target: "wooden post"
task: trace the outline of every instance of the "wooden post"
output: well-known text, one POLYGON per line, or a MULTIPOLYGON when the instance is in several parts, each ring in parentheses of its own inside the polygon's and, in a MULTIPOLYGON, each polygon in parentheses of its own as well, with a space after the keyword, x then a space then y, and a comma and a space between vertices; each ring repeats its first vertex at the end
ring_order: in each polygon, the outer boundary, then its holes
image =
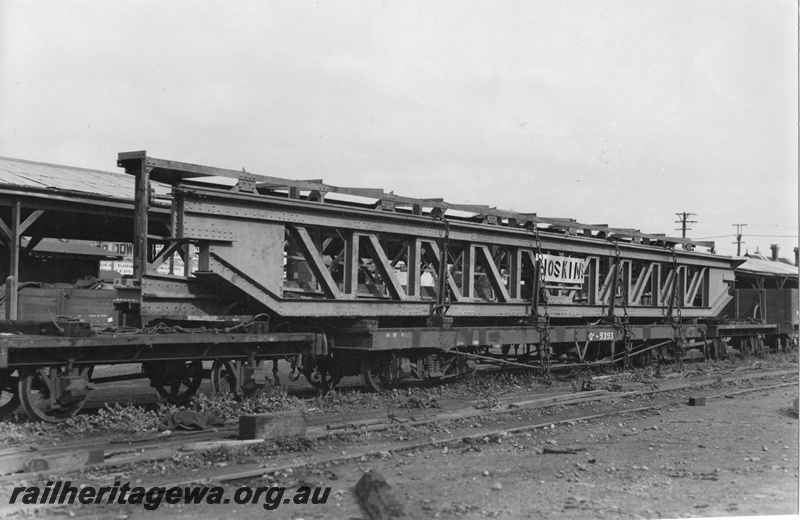
MULTIPOLYGON (((466 244, 463 249, 462 264, 462 272, 461 291, 463 299, 468 301, 474 298, 474 283, 475 261, 475 246, 471 244, 466 244)), ((443 256, 444 261, 446 261, 446 252, 443 256)))
POLYGON ((360 258, 359 245, 360 239, 360 235, 356 233, 348 233, 345 238, 344 269, 344 280, 343 291, 348 298, 356 298, 358 290, 358 278, 360 258))
POLYGON ((19 273, 19 256, 20 236, 19 236, 21 205, 19 201, 15 201, 12 207, 11 225, 10 228, 11 233, 9 247, 10 252, 9 267, 9 272, 8 276, 18 279, 19 273))
POLYGON ((21 203, 18 199, 12 206, 9 245, 9 272, 6 281, 6 319, 10 320, 14 320, 18 319, 18 310, 17 285, 19 278, 20 230, 20 223, 21 203))
POLYGON ((17 309, 18 309, 17 286, 16 278, 12 276, 6 277, 5 288, 6 293, 5 298, 5 318, 8 320, 15 320, 18 318, 17 309))
POLYGON ((146 164, 146 159, 140 159, 139 163, 136 167, 138 171, 131 171, 135 176, 135 195, 133 251, 133 277, 140 280, 147 271, 148 261, 148 241, 147 237, 148 229, 148 221, 150 190, 149 175, 150 170, 146 164))
MULTIPOLYGON (((298 276, 298 267, 299 261, 298 257, 300 253, 299 249, 295 243, 296 242, 289 237, 289 230, 287 226, 286 230, 287 238, 287 251, 286 274, 286 280, 290 282, 296 281, 298 276)), ((289 199, 300 199, 301 194, 299 188, 295 187, 289 187, 288 196, 289 199)))
POLYGON ((522 251, 517 247, 511 247, 508 252, 509 257, 508 270, 509 276, 508 287, 509 297, 513 300, 519 300, 521 296, 522 266, 522 251))
POLYGON ((421 261, 422 247, 421 242, 418 238, 414 238, 408 243, 407 260, 407 293, 410 298, 420 299, 421 295, 421 261))

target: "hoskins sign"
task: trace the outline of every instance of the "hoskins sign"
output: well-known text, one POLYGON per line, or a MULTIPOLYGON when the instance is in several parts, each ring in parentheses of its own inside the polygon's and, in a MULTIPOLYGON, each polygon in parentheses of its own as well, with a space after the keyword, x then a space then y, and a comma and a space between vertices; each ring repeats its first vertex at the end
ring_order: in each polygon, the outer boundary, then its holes
POLYGON ((546 282, 573 283, 578 283, 582 284, 584 281, 584 274, 586 269, 587 259, 575 258, 542 254, 540 258, 543 264, 546 282))

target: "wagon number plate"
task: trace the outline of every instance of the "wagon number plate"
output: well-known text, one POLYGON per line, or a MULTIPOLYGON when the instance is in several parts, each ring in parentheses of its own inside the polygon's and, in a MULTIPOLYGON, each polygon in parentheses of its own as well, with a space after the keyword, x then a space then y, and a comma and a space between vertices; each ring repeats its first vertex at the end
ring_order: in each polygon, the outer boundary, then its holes
POLYGON ((590 341, 615 341, 615 333, 612 329, 608 331, 588 332, 587 335, 587 339, 590 341))

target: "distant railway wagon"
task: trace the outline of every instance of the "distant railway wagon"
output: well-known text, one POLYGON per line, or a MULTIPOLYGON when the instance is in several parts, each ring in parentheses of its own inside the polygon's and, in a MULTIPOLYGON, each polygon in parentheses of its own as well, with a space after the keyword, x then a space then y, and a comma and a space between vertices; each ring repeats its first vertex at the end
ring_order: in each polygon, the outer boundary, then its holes
MULTIPOLYGON (((298 181, 153 158, 143 152, 119 153, 118 164, 133 180, 133 203, 111 216, 123 221, 133 247, 132 273, 96 300, 106 302, 105 325, 69 311, 67 302, 49 319, 27 319, 16 311, 36 301, 12 275, 5 284, 8 321, 0 323, 0 372, 6 413, 20 404, 31 417, 56 423, 78 412, 92 383, 108 381, 91 377, 93 365, 142 363, 144 375, 166 400, 185 403, 209 374, 214 391, 249 396, 276 378, 278 362, 289 362, 293 378, 303 375, 316 387, 330 387, 347 375, 360 375, 368 389, 378 390, 402 381, 442 380, 471 372, 480 362, 533 366, 547 377, 554 368, 682 358, 694 348, 705 356, 724 356, 728 348, 755 349, 765 345, 785 349, 797 331, 768 321, 781 305, 773 294, 762 301, 760 314, 741 319, 745 292, 736 293, 736 268, 743 260, 713 254, 713 242, 702 242, 479 206, 405 197, 375 189, 335 187, 316 180, 298 181), (185 268, 179 271, 163 266, 177 262, 185 268)), ((13 256, 25 227, 33 225, 41 208, 11 201, 5 234, 13 256)))

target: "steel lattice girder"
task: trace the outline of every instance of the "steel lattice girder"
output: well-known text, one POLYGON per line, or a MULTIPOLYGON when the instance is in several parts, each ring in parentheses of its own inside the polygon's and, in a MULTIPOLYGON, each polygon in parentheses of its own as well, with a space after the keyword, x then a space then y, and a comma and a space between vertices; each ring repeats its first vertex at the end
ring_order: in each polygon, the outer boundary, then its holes
POLYGON ((491 224, 499 224, 503 219, 512 227, 532 222, 538 222, 570 233, 582 231, 586 236, 594 232, 607 236, 611 235, 638 243, 655 243, 669 246, 682 244, 688 247, 700 246, 713 249, 715 243, 682 238, 648 234, 632 229, 611 228, 605 225, 594 225, 579 223, 571 219, 538 217, 535 213, 522 213, 478 205, 452 204, 439 199, 424 199, 405 197, 380 189, 339 187, 326 184, 319 180, 295 180, 252 174, 243 170, 239 171, 148 157, 146 151, 119 152, 117 164, 131 174, 143 179, 145 184, 151 179, 168 184, 175 185, 181 182, 212 177, 235 178, 238 182, 234 190, 255 193, 257 189, 269 189, 288 190, 291 198, 300 198, 290 194, 303 190, 309 192, 308 200, 324 201, 328 193, 379 199, 376 207, 390 212, 401 206, 413 208, 413 214, 421 214, 422 207, 433 208, 433 212, 449 209, 476 213, 479 221, 491 224))
MULTIPOLYGON (((426 261, 436 273, 441 257, 440 245, 444 232, 442 224, 428 217, 322 205, 318 203, 255 195, 234 194, 214 189, 182 189, 176 194, 178 215, 173 219, 182 225, 174 231, 179 239, 208 243, 201 251, 201 265, 281 315, 388 315, 425 316, 431 311, 419 287, 426 261), (309 290, 302 301, 293 300, 284 290, 283 257, 289 241, 315 278, 316 290, 309 290), (368 298, 357 290, 358 264, 367 257, 387 289, 384 298, 368 298), (404 287, 394 274, 395 268, 389 259, 398 255, 414 259, 405 266, 408 281, 404 287), (333 261, 326 263, 325 257, 336 259, 346 267, 339 281, 332 276, 333 261), (333 253, 321 247, 326 239, 333 253)), ((530 272, 537 260, 533 234, 523 230, 459 222, 450 222, 447 284, 454 303, 448 313, 452 316, 524 316, 530 314, 530 302, 522 299, 523 272, 530 272), (491 288, 491 301, 475 295, 475 279, 482 276, 491 288)), ((569 288, 553 288, 550 311, 554 316, 603 315, 614 290, 610 285, 615 245, 602 240, 564 235, 546 235, 541 238, 542 249, 550 254, 561 252, 586 259, 589 284, 594 286, 583 305, 573 305, 569 288), (563 291, 561 302, 556 299, 556 291, 563 291)), ((630 316, 659 316, 674 294, 675 277, 671 251, 634 244, 620 244, 623 260, 625 295, 630 316), (651 293, 647 306, 642 303, 645 293, 651 293)), ((680 252, 678 272, 680 306, 687 317, 707 316, 727 303, 728 281, 732 279, 731 261, 722 257, 680 252), (703 298, 699 306, 693 303, 699 292, 703 298)))
MULTIPOLYGON (((158 276, 147 270, 147 256, 142 261, 142 314, 168 316, 203 315, 208 301, 194 280, 221 281, 283 316, 429 316, 439 282, 422 287, 424 273, 436 278, 439 262, 447 261, 445 285, 450 303, 449 317, 524 317, 532 314, 531 294, 534 275, 546 254, 556 261, 582 262, 587 276, 570 284, 546 284, 549 315, 557 317, 603 316, 620 300, 612 314, 639 317, 663 316, 666 308, 679 307, 686 318, 714 315, 727 303, 734 261, 728 258, 642 245, 640 240, 614 243, 595 237, 529 231, 509 216, 501 226, 496 218, 478 222, 448 217, 449 226, 441 221, 446 204, 434 201, 435 208, 426 216, 416 205, 411 212, 398 212, 393 204, 379 205, 388 211, 324 201, 323 190, 301 201, 276 192, 258 193, 251 179, 238 190, 179 186, 174 189, 172 237, 164 237, 168 250, 177 250, 173 243, 194 244, 200 249, 197 276, 176 283, 184 288, 160 293, 150 290, 158 276), (615 252, 619 251, 623 274, 616 287, 610 285, 617 279, 615 252), (398 278, 397 262, 404 263, 405 284, 398 278), (303 279, 295 279, 297 268, 307 271, 303 279), (441 251, 446 233, 449 245, 446 251, 441 251)), ((219 173, 218 169, 151 159, 142 154, 121 159, 121 163, 142 182, 151 173, 162 181, 219 173)), ((273 180, 269 187, 289 185, 289 196, 298 196, 297 186, 273 180)), ((137 198, 138 215, 146 214, 146 204, 137 198)))
MULTIPOLYGON (((179 188, 175 196, 183 198, 183 213, 207 217, 211 222, 228 218, 334 228, 356 231, 403 235, 438 241, 443 237, 444 227, 441 222, 426 216, 325 204, 270 196, 245 194, 210 188, 179 188)), ((504 246, 533 247, 534 234, 519 228, 451 220, 450 240, 504 246)), ((543 247, 551 251, 578 254, 600 254, 613 257, 614 247, 613 242, 578 235, 543 233, 541 237, 543 247)), ((663 260, 671 255, 669 249, 626 242, 620 244, 626 259, 663 260)), ((731 258, 687 251, 676 251, 680 262, 709 267, 730 267, 731 258)), ((184 238, 210 239, 231 237, 221 229, 214 229, 210 225, 188 231, 184 238)))

